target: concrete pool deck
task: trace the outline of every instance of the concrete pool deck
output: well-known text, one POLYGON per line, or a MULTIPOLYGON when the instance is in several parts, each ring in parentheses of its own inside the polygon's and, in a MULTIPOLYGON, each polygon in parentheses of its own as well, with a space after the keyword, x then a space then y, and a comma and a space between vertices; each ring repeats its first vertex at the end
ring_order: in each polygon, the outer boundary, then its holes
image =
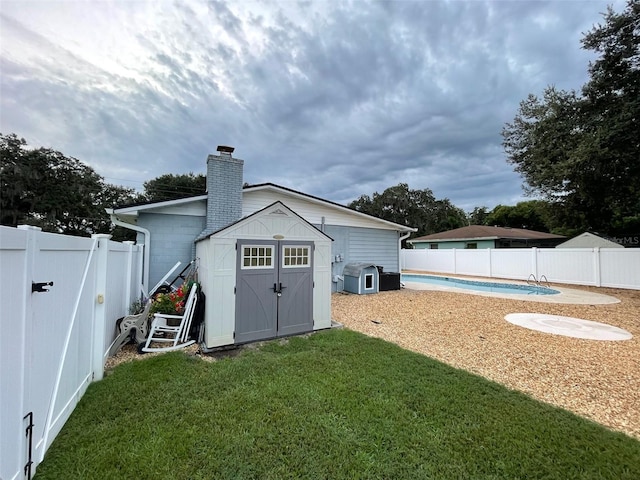
MULTIPOLYGON (((461 293, 491 297, 545 303, 572 304, 581 305, 602 305, 619 303, 620 300, 612 296, 584 290, 569 288, 552 284, 551 288, 560 292, 559 294, 547 295, 519 294, 507 294, 491 292, 484 292, 450 286, 445 286, 414 282, 407 281, 403 281, 405 288, 413 290, 430 290, 461 293)), ((528 284, 524 281, 518 281, 481 277, 475 277, 452 275, 445 275, 413 271, 403 271, 404 274, 437 276, 449 278, 457 278, 474 281, 508 284, 523 285, 528 284)))

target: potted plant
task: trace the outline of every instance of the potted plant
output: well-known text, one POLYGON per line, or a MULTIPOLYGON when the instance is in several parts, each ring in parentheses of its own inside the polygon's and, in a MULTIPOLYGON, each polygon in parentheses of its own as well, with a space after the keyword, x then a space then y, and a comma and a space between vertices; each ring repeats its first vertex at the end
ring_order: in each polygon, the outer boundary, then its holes
MULTIPOLYGON (((184 312, 185 303, 192 286, 195 282, 192 281, 183 283, 176 291, 165 293, 159 293, 155 295, 150 311, 151 315, 158 313, 170 315, 182 315, 184 312)), ((170 318, 167 323, 171 324, 170 318)))

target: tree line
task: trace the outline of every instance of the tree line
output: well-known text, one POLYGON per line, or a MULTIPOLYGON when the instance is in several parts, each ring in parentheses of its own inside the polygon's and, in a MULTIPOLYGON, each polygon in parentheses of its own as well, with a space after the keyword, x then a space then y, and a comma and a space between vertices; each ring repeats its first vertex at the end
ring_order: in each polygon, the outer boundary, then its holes
POLYGON ((513 121, 506 124, 502 132, 504 149, 508 160, 523 177, 527 191, 546 200, 551 208, 553 229, 571 232, 591 230, 613 235, 640 231, 640 0, 629 0, 621 13, 616 13, 610 6, 604 16, 604 23, 595 26, 582 37, 582 48, 597 53, 597 59, 588 65, 589 79, 580 92, 559 90, 549 85, 540 98, 532 94, 522 101, 513 121))
MULTIPOLYGON (((473 224, 524 228, 570 236, 585 231, 595 231, 612 236, 640 232, 640 0, 628 0, 624 10, 617 14, 610 6, 604 16, 604 22, 583 35, 582 47, 597 53, 598 58, 588 66, 590 78, 580 91, 563 91, 549 85, 540 98, 532 94, 522 101, 513 121, 506 124, 501 132, 506 159, 523 178, 525 192, 536 198, 513 206, 499 205, 490 210, 481 205, 466 213, 451 203, 449 199, 436 199, 430 189, 414 190, 404 183, 355 199, 348 207, 383 219, 417 228, 416 237, 473 224)), ((104 208, 173 199, 206 193, 206 176, 191 173, 184 175, 163 175, 143 183, 143 192, 108 183, 90 167, 79 160, 48 148, 29 148, 26 141, 15 134, 0 134, 0 219, 2 225, 30 224, 40 226, 46 231, 85 236, 95 233, 114 233, 114 228, 104 208)), ((114 238, 123 239, 131 232, 116 232, 114 238)))
MULTIPOLYGON (((130 239, 132 232, 114 227, 105 209, 143 203, 170 200, 204 194, 206 190, 206 177, 201 174, 163 175, 143 183, 143 192, 108 183, 89 166, 77 159, 48 148, 29 148, 26 141, 14 134, 4 135, 0 133, 0 215, 2 225, 15 226, 19 224, 39 225, 44 231, 81 236, 88 236, 95 233, 112 233, 117 240, 130 239)), ((547 201, 534 200, 511 206, 499 205, 490 211, 485 207, 478 207, 468 213, 452 204, 449 199, 436 199, 430 189, 414 190, 403 182, 371 196, 363 195, 346 206, 395 223, 416 227, 418 236, 452 229, 471 224, 494 225, 550 231, 547 201)))
POLYGON ((0 224, 8 226, 27 224, 41 227, 43 231, 80 236, 89 236, 96 233, 112 233, 116 239, 127 239, 131 232, 116 230, 105 210, 112 207, 167 200, 205 193, 205 176, 191 173, 184 175, 162 175, 143 184, 144 190, 141 194, 133 189, 108 183, 89 166, 79 160, 49 148, 30 148, 25 140, 13 133, 6 135, 0 134, 0 224))

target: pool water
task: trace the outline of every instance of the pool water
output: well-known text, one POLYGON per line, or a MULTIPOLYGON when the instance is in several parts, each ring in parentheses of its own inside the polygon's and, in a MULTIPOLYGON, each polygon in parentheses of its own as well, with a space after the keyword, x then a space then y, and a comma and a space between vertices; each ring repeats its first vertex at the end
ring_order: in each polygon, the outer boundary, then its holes
POLYGON ((550 295, 561 293, 551 288, 525 285, 466 280, 457 278, 426 275, 402 274, 400 279, 404 282, 412 282, 461 288, 470 290, 506 294, 550 295))

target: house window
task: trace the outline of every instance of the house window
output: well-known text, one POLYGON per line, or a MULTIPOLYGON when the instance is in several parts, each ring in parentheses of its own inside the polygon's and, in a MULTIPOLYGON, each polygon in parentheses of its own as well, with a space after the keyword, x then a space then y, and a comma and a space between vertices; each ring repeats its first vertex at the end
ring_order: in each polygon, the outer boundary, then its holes
POLYGON ((283 246, 283 259, 282 264, 283 268, 292 268, 309 267, 309 247, 307 246, 300 247, 296 246, 283 246))
POLYGON ((374 288, 374 275, 372 274, 365 274, 365 290, 370 290, 374 288))
POLYGON ((258 269, 273 268, 273 246, 244 246, 242 253, 242 269, 258 269))
POLYGON ((437 249, 439 248, 439 244, 435 244, 433 243, 431 244, 430 245, 430 249, 437 249))
POLYGON ((473 242, 471 243, 466 243, 465 248, 466 249, 477 249, 477 243, 473 242))

